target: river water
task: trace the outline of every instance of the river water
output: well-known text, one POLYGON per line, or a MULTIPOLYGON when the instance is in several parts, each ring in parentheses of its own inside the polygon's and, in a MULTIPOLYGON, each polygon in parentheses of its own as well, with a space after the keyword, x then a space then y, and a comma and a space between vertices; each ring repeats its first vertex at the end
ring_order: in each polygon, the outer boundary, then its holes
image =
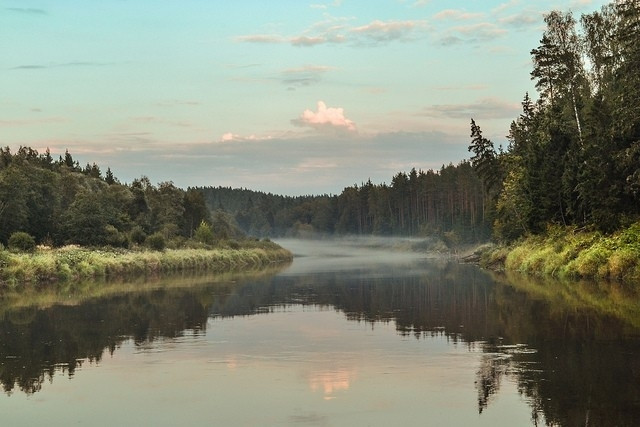
POLYGON ((419 426, 640 425, 640 299, 630 290, 616 285, 541 283, 517 277, 494 276, 474 266, 417 253, 388 250, 390 246, 344 240, 340 243, 281 241, 297 255, 292 264, 275 273, 221 278, 194 277, 175 279, 174 285, 128 287, 87 298, 77 298, 78 289, 65 303, 63 291, 51 300, 5 301, 0 308, 0 382, 5 391, 0 396, 0 425, 78 425, 365 426, 414 425, 419 426))

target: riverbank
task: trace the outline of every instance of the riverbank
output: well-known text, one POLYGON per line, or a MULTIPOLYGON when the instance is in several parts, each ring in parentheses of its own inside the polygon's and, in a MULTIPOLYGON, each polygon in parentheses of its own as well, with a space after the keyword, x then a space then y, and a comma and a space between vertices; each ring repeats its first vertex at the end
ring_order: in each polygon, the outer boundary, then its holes
POLYGON ((221 248, 209 249, 169 249, 162 251, 110 249, 93 249, 71 246, 54 249, 41 248, 33 253, 14 253, 7 251, 0 251, 0 288, 16 289, 28 285, 44 285, 64 282, 103 279, 107 280, 143 276, 157 276, 171 273, 192 271, 213 272, 223 272, 257 268, 277 263, 292 261, 292 253, 272 242, 255 242, 255 244, 236 249, 221 248))
POLYGON ((533 276, 550 277, 562 279, 576 279, 609 280, 627 283, 640 283, 640 222, 611 235, 604 235, 598 232, 579 231, 574 228, 552 227, 543 235, 529 236, 509 246, 495 246, 487 248, 480 254, 480 265, 488 269, 514 271, 533 276))

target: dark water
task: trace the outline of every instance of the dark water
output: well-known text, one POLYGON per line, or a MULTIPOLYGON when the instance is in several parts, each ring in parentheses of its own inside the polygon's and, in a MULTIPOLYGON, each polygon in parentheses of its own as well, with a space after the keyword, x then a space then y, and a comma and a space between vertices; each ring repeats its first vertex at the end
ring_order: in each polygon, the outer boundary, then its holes
POLYGON ((494 277, 473 266, 379 249, 358 250, 350 244, 305 246, 295 241, 282 242, 303 256, 278 274, 255 278, 230 278, 220 283, 204 278, 187 285, 113 293, 74 304, 6 303, 0 308, 0 382, 5 392, 0 397, 0 425, 345 425, 521 426, 534 425, 640 426, 640 302, 629 289, 599 284, 581 284, 577 287, 494 277))

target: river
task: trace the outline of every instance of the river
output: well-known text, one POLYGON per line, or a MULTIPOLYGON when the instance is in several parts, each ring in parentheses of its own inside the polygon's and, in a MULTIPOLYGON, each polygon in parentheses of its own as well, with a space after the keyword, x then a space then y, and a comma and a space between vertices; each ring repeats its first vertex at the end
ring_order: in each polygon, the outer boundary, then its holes
POLYGON ((0 306, 0 382, 5 392, 0 395, 0 425, 89 425, 354 426, 416 425, 421 426, 638 425, 640 418, 640 298, 632 291, 616 285, 542 283, 513 276, 499 276, 441 257, 395 249, 393 244, 361 241, 319 242, 284 240, 280 243, 297 254, 292 264, 270 274, 217 277, 183 277, 172 285, 128 287, 89 298, 64 298, 64 292, 32 303, 5 299, 0 306))

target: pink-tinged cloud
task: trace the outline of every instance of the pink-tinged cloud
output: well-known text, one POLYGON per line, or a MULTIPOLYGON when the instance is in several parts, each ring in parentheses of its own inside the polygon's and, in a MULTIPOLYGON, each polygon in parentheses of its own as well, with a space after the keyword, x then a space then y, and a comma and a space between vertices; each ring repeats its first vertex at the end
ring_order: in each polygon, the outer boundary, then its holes
POLYGON ((350 32, 378 41, 385 41, 396 40, 405 38, 413 31, 417 29, 423 29, 428 28, 427 22, 418 20, 414 21, 385 21, 375 20, 368 24, 363 26, 352 28, 350 32))
POLYGON ((446 9, 434 15, 434 19, 443 20, 466 20, 481 19, 486 15, 483 13, 473 13, 467 12, 463 10, 457 9, 446 9))
POLYGON ((316 112, 306 109, 298 119, 291 121, 298 126, 306 126, 316 128, 330 128, 341 129, 349 131, 355 131, 356 129, 355 123, 351 120, 345 117, 343 108, 327 107, 323 101, 318 101, 317 105, 318 109, 316 112))
POLYGON ((308 36, 298 36, 300 37, 295 37, 290 40, 292 45, 297 46, 312 46, 322 44, 327 42, 327 39, 325 37, 317 36, 312 37, 308 36))
POLYGON ((236 40, 240 42, 259 43, 281 43, 287 41, 286 39, 282 37, 277 35, 261 34, 254 35, 245 35, 236 37, 236 40))
POLYGON ((517 6, 522 2, 519 0, 511 0, 509 1, 501 4, 493 9, 492 12, 493 14, 497 14, 509 9, 511 9, 516 6, 517 6))
POLYGON ((414 4, 413 2, 413 7, 423 7, 430 3, 432 1, 430 0, 417 0, 414 4))
POLYGON ((259 137, 254 134, 248 136, 244 136, 230 132, 227 132, 222 135, 219 141, 222 142, 245 141, 249 141, 268 140, 272 138, 269 136, 259 137))
POLYGON ((340 44, 345 43, 354 46, 370 45, 372 43, 384 43, 394 41, 407 41, 419 39, 421 34, 430 29, 427 21, 421 20, 393 21, 384 21, 376 20, 365 25, 354 27, 347 24, 350 19, 344 18, 331 18, 314 24, 301 34, 292 36, 262 34, 238 36, 234 39, 238 42, 259 43, 287 43, 297 47, 309 47, 326 44, 340 44))

